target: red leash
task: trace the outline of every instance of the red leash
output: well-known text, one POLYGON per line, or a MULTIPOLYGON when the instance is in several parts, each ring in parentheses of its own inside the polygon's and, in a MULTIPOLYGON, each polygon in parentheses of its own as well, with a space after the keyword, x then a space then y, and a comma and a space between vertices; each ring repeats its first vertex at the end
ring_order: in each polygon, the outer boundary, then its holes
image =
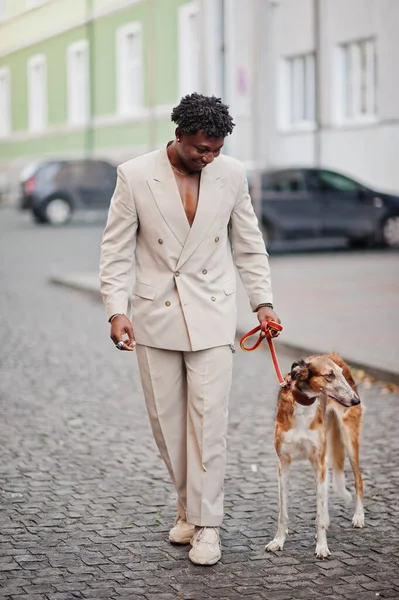
POLYGON ((240 339, 240 345, 241 349, 247 352, 251 352, 258 348, 265 336, 268 343, 269 348, 273 364, 277 378, 281 386, 285 386, 286 383, 280 369, 277 358, 273 342, 273 338, 278 336, 283 329, 281 325, 273 321, 263 321, 261 325, 251 330, 240 339), (264 337, 260 334, 257 340, 253 346, 249 348, 245 346, 245 342, 252 336, 259 331, 264 332, 264 337))

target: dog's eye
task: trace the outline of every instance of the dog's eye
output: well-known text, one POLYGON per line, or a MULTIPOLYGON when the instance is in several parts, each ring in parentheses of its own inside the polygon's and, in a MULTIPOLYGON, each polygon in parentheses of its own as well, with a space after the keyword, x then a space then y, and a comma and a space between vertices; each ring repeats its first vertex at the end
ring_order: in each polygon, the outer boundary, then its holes
POLYGON ((335 373, 332 371, 330 372, 324 376, 327 380, 328 381, 333 381, 335 378, 335 373))

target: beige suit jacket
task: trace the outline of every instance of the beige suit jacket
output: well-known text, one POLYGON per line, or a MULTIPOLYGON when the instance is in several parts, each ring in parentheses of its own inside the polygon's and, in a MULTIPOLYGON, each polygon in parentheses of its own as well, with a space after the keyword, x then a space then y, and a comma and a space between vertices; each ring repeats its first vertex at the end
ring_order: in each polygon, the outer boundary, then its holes
POLYGON ((272 302, 272 297, 268 256, 249 195, 244 168, 237 160, 222 155, 202 170, 198 206, 194 222, 190 228, 165 148, 123 163, 118 169, 118 178, 102 240, 100 271, 101 290, 108 318, 117 313, 128 314, 128 306, 131 302, 131 317, 137 344, 172 350, 193 351, 234 343, 236 324, 236 277, 234 264, 238 269, 253 310, 261 303, 272 302))

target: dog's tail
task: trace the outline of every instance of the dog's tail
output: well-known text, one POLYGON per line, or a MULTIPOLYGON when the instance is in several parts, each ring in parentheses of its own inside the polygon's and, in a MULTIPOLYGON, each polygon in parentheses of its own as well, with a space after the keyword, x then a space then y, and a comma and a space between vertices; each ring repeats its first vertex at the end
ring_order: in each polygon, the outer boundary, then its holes
POLYGON ((346 487, 344 467, 345 458, 346 454, 344 442, 342 437, 343 433, 340 426, 339 419, 336 413, 332 409, 328 415, 327 439, 328 457, 329 464, 332 468, 333 477, 332 481, 335 492, 347 502, 350 502, 352 497, 346 487))

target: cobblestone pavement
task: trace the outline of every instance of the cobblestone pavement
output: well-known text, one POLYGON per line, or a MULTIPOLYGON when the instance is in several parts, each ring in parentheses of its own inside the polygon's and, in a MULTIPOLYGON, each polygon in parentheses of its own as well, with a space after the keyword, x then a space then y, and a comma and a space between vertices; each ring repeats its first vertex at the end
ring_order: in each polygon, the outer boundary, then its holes
MULTIPOLYGON (((150 434, 133 355, 114 352, 101 304, 82 295, 46 284, 48 275, 59 270, 91 270, 96 268, 100 226, 78 224, 59 230, 31 225, 27 217, 4 209, 0 211, 1 340, 0 355, 0 436, 1 444, 0 481, 0 598, 10 600, 140 599, 153 600, 266 600, 399 598, 399 551, 398 506, 399 477, 398 396, 383 394, 378 387, 361 390, 367 408, 362 454, 365 489, 366 529, 354 531, 351 526, 352 507, 346 507, 331 495, 330 559, 321 562, 314 557, 315 496, 310 468, 302 463, 293 474, 290 497, 290 533, 284 552, 277 555, 266 553, 263 548, 275 533, 278 506, 275 457, 271 440, 277 387, 267 354, 261 351, 248 355, 237 351, 230 415, 228 467, 226 486, 226 517, 222 532, 223 560, 212 568, 195 567, 188 562, 187 547, 173 547, 165 540, 175 513, 173 491, 150 434)), ((282 368, 287 369, 291 359, 281 356, 282 368)))

